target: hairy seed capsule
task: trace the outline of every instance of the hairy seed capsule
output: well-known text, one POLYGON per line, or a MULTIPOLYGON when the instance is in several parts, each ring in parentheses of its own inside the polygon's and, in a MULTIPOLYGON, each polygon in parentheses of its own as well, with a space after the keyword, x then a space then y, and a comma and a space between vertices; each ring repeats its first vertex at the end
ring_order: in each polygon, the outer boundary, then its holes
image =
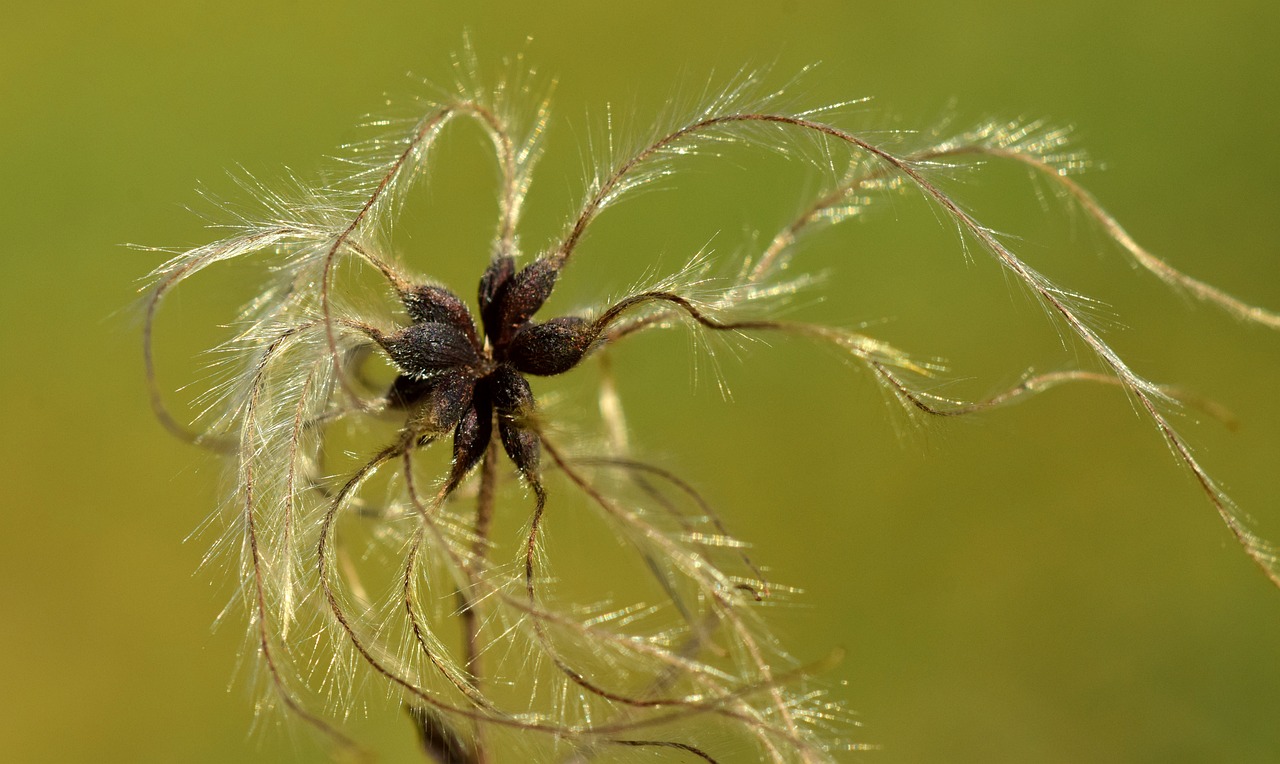
POLYGON ((420 379, 426 379, 451 369, 474 368, 480 361, 474 346, 468 337, 451 324, 441 323, 416 323, 391 335, 377 338, 396 366, 406 375, 420 379))
POLYGON ((587 353, 600 333, 593 323, 579 317, 566 316, 555 318, 541 324, 528 324, 515 335, 507 352, 507 360, 523 373, 541 376, 550 376, 564 373, 578 364, 587 353))
POLYGON ((506 281, 505 290, 497 298, 498 323, 495 344, 505 344, 516 330, 525 324, 541 307, 551 294, 559 274, 559 269, 553 260, 544 257, 534 261, 506 281))
POLYGON ((463 371, 448 371, 441 376, 439 382, 430 393, 427 404, 422 412, 423 422, 429 432, 440 433, 454 428, 472 406, 475 378, 463 371))
POLYGON ((431 285, 420 285, 403 292, 400 296, 412 323, 442 323, 451 325, 470 337, 474 339, 475 328, 469 311, 461 299, 447 289, 431 285))
POLYGON ((478 463, 484 454, 492 437, 493 409, 485 397, 475 397, 455 428, 453 443, 453 464, 449 481, 456 484, 478 463))

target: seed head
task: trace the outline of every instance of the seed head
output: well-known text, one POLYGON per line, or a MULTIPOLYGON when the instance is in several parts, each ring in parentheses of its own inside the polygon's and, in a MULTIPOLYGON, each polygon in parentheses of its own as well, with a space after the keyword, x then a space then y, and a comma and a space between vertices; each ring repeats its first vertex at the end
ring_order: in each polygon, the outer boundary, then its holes
POLYGON ((677 326, 698 334, 799 338, 833 347, 859 365, 910 411, 937 416, 972 414, 1072 381, 1120 386, 1152 422, 1252 559, 1279 586, 1275 557, 1198 463, 1167 415, 1178 396, 1138 374, 1109 346, 1071 293, 1030 267, 940 186, 937 177, 978 159, 1018 162, 1052 183, 1138 264, 1171 285, 1249 321, 1280 329, 1277 314, 1249 306, 1174 269, 1137 244, 1073 177, 1085 164, 1062 132, 1034 123, 992 123, 934 143, 893 151, 836 123, 839 108, 788 110, 780 92, 760 94, 758 78, 744 75, 709 102, 601 167, 555 245, 530 258, 519 249, 520 214, 549 114, 526 76, 484 87, 466 76, 411 124, 354 149, 348 181, 295 194, 263 193, 265 213, 223 240, 179 253, 153 273, 145 305, 146 364, 157 416, 178 436, 225 455, 232 476, 224 509, 228 546, 238 547, 240 589, 267 702, 301 719, 343 749, 358 750, 340 724, 372 684, 405 707, 427 755, 441 762, 484 762, 518 749, 540 761, 587 761, 609 747, 652 747, 689 760, 717 761, 719 747, 751 746, 760 760, 818 762, 850 749, 846 717, 812 685, 816 668, 790 657, 770 634, 759 609, 788 590, 770 583, 691 481, 632 455, 607 357, 634 335, 677 326), (987 400, 946 399, 919 387, 941 370, 861 332, 777 319, 776 304, 811 281, 792 261, 802 237, 861 214, 888 193, 918 192, 1041 304, 1048 317, 1095 355, 1100 371, 1070 370, 1032 376, 987 400), (794 220, 735 265, 733 279, 709 281, 706 256, 685 272, 580 313, 543 316, 542 309, 601 214, 637 189, 679 175, 681 158, 730 142, 760 145, 810 163, 827 184, 794 220), (478 259, 476 300, 412 272, 391 252, 386 235, 414 180, 428 173, 438 135, 457 120, 474 120, 489 136, 499 170, 498 217, 486 267, 478 259), (212 265, 245 257, 268 261, 275 279, 239 316, 237 335, 221 349, 230 382, 205 393, 210 415, 187 427, 168 411, 156 379, 150 337, 160 304, 171 291, 212 265), (562 597, 540 538, 545 510, 561 496, 591 505, 652 581, 652 602, 581 603, 562 597), (539 407, 527 377, 559 377, 597 360, 603 370, 599 404, 609 434, 603 446, 564 441, 539 407), (359 268, 375 273, 385 289, 382 309, 357 308, 351 285, 359 268), (496 536, 494 518, 528 517, 519 538, 496 536), (448 467, 432 473, 430 456, 443 448, 448 467), (379 359, 394 371, 387 381, 376 378, 379 359), (515 551, 516 565, 501 562, 501 550, 515 551))

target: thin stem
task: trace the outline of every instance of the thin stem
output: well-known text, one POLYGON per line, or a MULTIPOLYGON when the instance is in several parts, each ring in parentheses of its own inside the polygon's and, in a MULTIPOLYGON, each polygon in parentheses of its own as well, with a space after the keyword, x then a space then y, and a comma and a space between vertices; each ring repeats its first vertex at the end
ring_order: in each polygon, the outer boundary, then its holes
MULTIPOLYGON (((479 488, 476 501, 476 511, 472 552, 466 572, 473 583, 487 556, 490 530, 494 512, 499 454, 498 440, 492 439, 480 464, 479 488)), ((479 638, 481 622, 479 603, 474 596, 474 586, 457 589, 466 670, 470 677, 470 686, 480 693, 483 685, 483 671, 479 638)), ((483 725, 476 723, 475 728, 475 750, 477 764, 485 764, 487 747, 484 742, 485 730, 483 725)))
MULTIPOLYGON (((424 527, 421 523, 414 535, 405 559, 402 580, 402 603, 409 621, 412 633, 422 653, 444 678, 477 707, 493 711, 492 705, 475 684, 474 677, 462 678, 449 662, 439 657, 428 642, 428 630, 419 616, 416 605, 418 576, 417 566, 424 535, 424 527)), ((437 494, 428 506, 414 504, 421 518, 440 509, 454 487, 447 484, 437 494)), ((406 447, 402 455, 404 476, 407 482, 413 481, 412 448, 406 447)))
POLYGON ((646 740, 610 739, 606 743, 614 745, 630 747, 657 747, 673 749, 689 753, 712 764, 716 764, 717 760, 697 747, 679 742, 646 740))

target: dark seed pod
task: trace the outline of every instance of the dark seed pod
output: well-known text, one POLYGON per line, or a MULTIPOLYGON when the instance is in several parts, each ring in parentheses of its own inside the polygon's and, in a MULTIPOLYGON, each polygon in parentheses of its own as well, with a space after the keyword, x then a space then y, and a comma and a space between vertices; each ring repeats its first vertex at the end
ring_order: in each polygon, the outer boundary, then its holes
POLYGON ((471 315, 464 302, 449 290, 433 285, 420 285, 400 294, 400 296, 412 323, 443 323, 451 325, 468 336, 475 345, 475 329, 471 315))
POLYGON ((461 371, 450 371, 443 374, 426 399, 426 405, 422 413, 422 420, 429 432, 438 433, 453 429, 472 405, 475 383, 475 379, 468 373, 461 371))
POLYGON ((532 410, 535 402, 529 384, 512 366, 504 364, 499 366, 486 380, 487 387, 485 391, 499 414, 512 415, 532 410))
POLYGON ((495 304, 498 322, 495 344, 505 344, 513 332, 527 322, 541 307, 552 292, 559 274, 559 269, 550 258, 539 258, 511 277, 503 294, 499 295, 495 304))
POLYGON ((588 352, 600 333, 593 323, 579 317, 567 316, 555 318, 541 324, 528 324, 514 336, 507 351, 507 360, 521 372, 541 376, 549 376, 564 373, 577 365, 588 352))
POLYGON ((406 409, 411 408, 427 397, 439 382, 439 378, 419 379, 402 373, 394 381, 386 394, 386 398, 393 409, 406 409))
POLYGON ((508 255, 502 255, 492 260, 480 279, 478 293, 478 301, 484 332, 491 340, 496 338, 500 322, 500 308, 504 294, 515 269, 513 258, 508 255))
POLYGON ((473 399, 471 404, 462 416, 455 430, 453 442, 453 463, 449 480, 455 486, 482 458, 489 445, 492 435, 492 407, 482 395, 473 399))
POLYGON ((500 418, 498 423, 500 436, 505 450, 508 456, 518 469, 526 476, 537 476, 540 458, 540 444, 537 434, 533 431, 521 426, 513 420, 508 418, 500 418))
POLYGON ((419 379, 427 379, 450 369, 473 368, 481 361, 476 349, 467 335, 449 323, 416 323, 391 335, 377 338, 379 342, 389 355, 392 361, 405 375, 419 379))

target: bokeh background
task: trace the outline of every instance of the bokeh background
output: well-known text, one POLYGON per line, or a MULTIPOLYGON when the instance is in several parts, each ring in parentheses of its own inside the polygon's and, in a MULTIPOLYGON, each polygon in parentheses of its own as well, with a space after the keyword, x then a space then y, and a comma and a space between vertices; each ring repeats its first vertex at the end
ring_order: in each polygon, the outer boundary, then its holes
MULTIPOLYGON (((767 67, 773 84, 820 60, 794 92, 808 105, 873 95, 844 122, 863 130, 929 129, 951 113, 958 128, 986 117, 1040 117, 1077 127, 1078 142, 1102 163, 1082 179, 1142 242, 1180 267, 1249 301, 1280 308, 1280 160, 1273 148, 1280 109, 1280 5, 1262 2, 887 3, 841 2, 450 3, 224 2, 9 3, 0 32, 0 212, 7 230, 0 252, 3 526, 0 542, 0 759, 15 762, 324 761, 324 753, 303 733, 253 727, 238 628, 209 629, 232 591, 213 571, 197 573, 205 542, 184 540, 213 507, 217 465, 169 438, 150 416, 144 393, 134 290, 160 256, 121 245, 191 246, 208 240, 196 185, 244 201, 226 172, 239 166, 268 179, 290 166, 306 178, 365 115, 424 92, 419 79, 447 80, 448 57, 469 30, 486 69, 520 50, 557 84, 547 154, 531 193, 527 250, 557 231, 579 197, 586 140, 612 101, 616 127, 639 135, 675 93, 693 94, 745 67, 767 67)), ((712 366, 678 337, 641 340, 616 357, 638 449, 666 460, 706 491, 777 578, 806 592, 770 614, 777 630, 802 660, 842 647, 847 657, 824 678, 863 724, 854 737, 883 748, 848 758, 868 762, 1263 762, 1280 760, 1280 595, 1257 573, 1149 425, 1115 389, 1065 389, 973 420, 911 424, 864 375, 811 345, 770 342, 717 356, 733 398, 721 397, 712 366)), ((1098 317, 1137 371, 1191 388, 1234 411, 1239 429, 1189 413, 1184 432, 1266 537, 1280 540, 1280 336, 1184 301, 1129 265, 1083 220, 1052 200, 1042 206, 1024 172, 993 167, 950 187, 1050 276, 1106 302, 1098 317)), ((907 349, 948 359, 956 395, 990 393, 1028 367, 1063 368, 1074 361, 1042 314, 981 253, 967 264, 952 229, 907 196, 868 218, 812 239, 796 265, 832 273, 798 314, 871 330, 907 349)), ((695 160, 669 193, 644 196, 603 219, 557 298, 565 306, 601 299, 647 268, 673 268, 705 242, 730 259, 756 228, 768 233, 787 221, 816 181, 776 158, 733 151, 725 162, 695 160)), ((492 208, 492 173, 474 133, 447 136, 436 181, 411 205, 404 256, 467 292, 479 272, 492 208)), ((190 357, 222 319, 236 285, 218 277, 171 304, 171 358, 190 357)), ((369 721, 364 733, 408 743, 401 718, 369 721)), ((196 360, 171 367, 173 384, 196 378, 196 360)), ((574 519, 558 517, 548 530, 568 545, 574 519)), ((408 745, 394 743, 386 761, 413 760, 408 745)))

